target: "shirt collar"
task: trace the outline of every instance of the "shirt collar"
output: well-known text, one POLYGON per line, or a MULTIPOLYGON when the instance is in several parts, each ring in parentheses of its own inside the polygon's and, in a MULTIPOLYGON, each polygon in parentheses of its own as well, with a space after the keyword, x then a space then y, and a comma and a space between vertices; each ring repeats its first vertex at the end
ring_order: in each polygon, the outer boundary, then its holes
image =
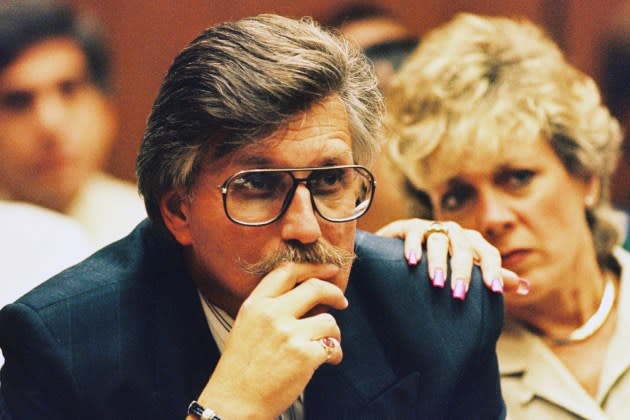
POLYGON ((219 350, 222 353, 233 325, 234 321, 225 311, 209 302, 203 296, 200 291, 198 293, 206 319, 213 338, 216 343, 219 350))

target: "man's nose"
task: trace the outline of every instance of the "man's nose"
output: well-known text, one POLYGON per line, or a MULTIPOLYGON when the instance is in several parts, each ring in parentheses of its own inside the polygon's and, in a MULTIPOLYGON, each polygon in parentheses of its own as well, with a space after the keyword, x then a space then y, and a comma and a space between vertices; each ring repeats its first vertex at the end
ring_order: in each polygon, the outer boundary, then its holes
POLYGON ((311 201, 311 193, 305 185, 299 184, 296 189, 293 197, 285 213, 279 222, 282 224, 282 239, 286 241, 295 240, 304 244, 315 243, 322 235, 317 215, 311 201))
POLYGON ((63 125, 67 110, 66 105, 62 97, 56 94, 48 94, 38 99, 36 103, 36 109, 35 109, 37 121, 42 129, 48 131, 56 131, 63 125))

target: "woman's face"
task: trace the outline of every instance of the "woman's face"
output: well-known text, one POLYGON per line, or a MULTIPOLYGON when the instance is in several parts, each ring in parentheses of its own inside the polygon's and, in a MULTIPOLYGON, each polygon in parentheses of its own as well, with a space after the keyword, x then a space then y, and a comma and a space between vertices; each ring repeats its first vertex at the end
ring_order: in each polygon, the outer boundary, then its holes
POLYGON ((596 197, 598 184, 594 182, 585 182, 570 175, 547 142, 541 139, 526 147, 516 147, 502 155, 501 162, 471 171, 465 170, 443 183, 428 189, 437 220, 454 220, 466 228, 478 230, 499 249, 505 267, 528 279, 532 284, 528 301, 547 296, 557 287, 568 287, 568 281, 579 278, 580 271, 587 264, 596 263, 590 230, 585 217, 585 202, 596 197))

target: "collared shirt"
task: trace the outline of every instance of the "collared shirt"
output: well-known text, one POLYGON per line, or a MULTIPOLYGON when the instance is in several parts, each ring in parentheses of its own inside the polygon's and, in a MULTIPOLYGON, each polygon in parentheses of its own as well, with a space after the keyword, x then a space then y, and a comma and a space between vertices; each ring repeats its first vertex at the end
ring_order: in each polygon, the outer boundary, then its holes
POLYGON ((116 178, 101 172, 94 175, 85 182, 77 196, 67 211, 67 215, 79 222, 96 248, 102 247, 125 236, 139 223, 147 216, 144 204, 133 184, 116 178))
MULTIPOLYGON (((114 177, 103 172, 97 172, 89 177, 84 183, 64 214, 79 223, 90 243, 91 248, 98 249, 125 236, 141 222, 147 215, 143 201, 138 193, 135 185, 131 183, 114 177)), ((11 200, 10 194, 0 188, 0 200, 11 200)))
MULTIPOLYGON (((78 262, 92 253, 94 249, 85 233, 77 222, 59 213, 23 202, 0 200, 0 243, 2 267, 2 281, 0 281, 0 308, 18 298, 53 275, 78 262)), ((2 353, 0 353, 0 367, 4 361, 2 353)))
POLYGON ((2 267, 2 281, 0 281, 0 307, 12 302, 31 289, 55 274, 89 256, 94 250, 81 226, 74 220, 61 214, 47 209, 22 202, 0 200, 0 243, 2 267))
MULTIPOLYGON (((209 328, 221 354, 223 351, 234 321, 226 312, 209 302, 199 293, 200 298, 209 328)), ((304 420, 304 412, 303 395, 300 395, 296 401, 277 419, 280 420, 304 420)))
POLYGON ((497 345, 502 391, 507 406, 509 419, 589 419, 606 420, 630 418, 630 336, 630 254, 618 247, 614 254, 621 267, 621 272, 617 308, 617 321, 616 330, 609 344, 600 378, 598 391, 595 397, 588 394, 562 362, 540 338, 521 326, 514 320, 507 320, 497 345))

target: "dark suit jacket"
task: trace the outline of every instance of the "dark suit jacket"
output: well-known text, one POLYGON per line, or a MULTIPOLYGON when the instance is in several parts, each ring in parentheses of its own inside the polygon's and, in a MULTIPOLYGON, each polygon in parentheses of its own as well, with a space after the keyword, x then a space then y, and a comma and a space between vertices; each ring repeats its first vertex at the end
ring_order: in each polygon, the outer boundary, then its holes
MULTIPOLYGON (((156 238, 149 222, 144 222, 126 238, 107 247, 81 263, 56 276, 0 312, 0 344, 7 358, 0 376, 3 398, 15 419, 37 418, 56 419, 88 418, 93 419, 183 419, 189 402, 197 397, 210 376, 219 356, 198 299, 196 287, 185 268, 179 247, 156 238)), ((334 313, 341 329, 344 360, 340 366, 325 365, 318 369, 305 391, 306 414, 309 419, 380 418, 501 418, 505 417, 494 346, 502 325, 502 298, 484 290, 477 271, 465 302, 453 301, 448 290, 431 288, 424 263, 412 269, 405 265, 401 243, 359 232, 356 239, 357 260, 353 268, 347 292, 350 308, 334 313)))

